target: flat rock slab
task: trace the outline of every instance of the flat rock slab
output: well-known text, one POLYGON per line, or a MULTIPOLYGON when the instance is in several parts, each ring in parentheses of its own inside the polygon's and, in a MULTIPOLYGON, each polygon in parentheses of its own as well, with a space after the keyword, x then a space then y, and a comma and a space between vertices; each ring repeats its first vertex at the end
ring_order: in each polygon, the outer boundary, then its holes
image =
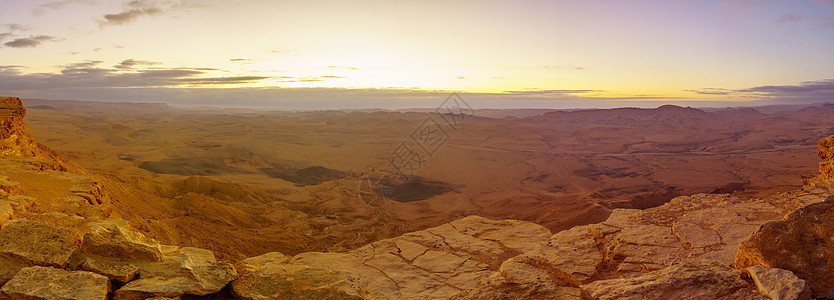
POLYGON ((352 275, 348 273, 331 271, 323 268, 316 268, 303 265, 284 264, 286 257, 274 252, 241 261, 237 268, 240 273, 240 278, 231 283, 232 291, 238 298, 248 300, 287 299, 291 298, 300 299, 362 299, 358 294, 356 282, 352 275))
POLYGON ((305 299, 316 299, 321 297, 348 298, 359 297, 373 299, 420 299, 453 297, 463 291, 475 288, 497 270, 504 260, 530 250, 547 241, 551 234, 546 228, 532 223, 513 220, 492 220, 476 216, 470 216, 449 223, 389 239, 381 240, 347 253, 331 253, 307 252, 288 258, 278 253, 271 253, 242 261, 238 266, 242 277, 232 284, 234 293, 244 299, 278 299, 298 297, 305 299))
POLYGON ((62 268, 68 264, 71 255, 76 249, 77 236, 74 231, 44 222, 19 219, 9 223, 0 232, 0 256, 12 257, 12 256, 27 260, 36 265, 51 266, 62 268))
POLYGON ((811 299, 811 293, 809 288, 804 280, 798 278, 796 275, 789 271, 776 268, 767 268, 760 266, 753 266, 746 269, 749 275, 756 285, 759 292, 764 295, 776 300, 807 300, 811 299))
MULTIPOLYGON (((604 280, 596 281, 580 287, 595 299, 603 300, 626 299, 655 299, 659 300, 672 299, 737 299, 737 292, 742 289, 746 289, 749 296, 757 296, 749 288, 748 283, 741 278, 742 272, 714 262, 702 261, 684 261, 660 270, 648 273, 639 277, 604 280)), ((768 299, 759 295, 759 299, 768 299)))
POLYGON ((107 295, 110 288, 110 282, 107 277, 87 271, 69 271, 48 267, 33 266, 21 269, 17 274, 0 289, 0 299, 54 299, 103 300, 107 299, 107 295))

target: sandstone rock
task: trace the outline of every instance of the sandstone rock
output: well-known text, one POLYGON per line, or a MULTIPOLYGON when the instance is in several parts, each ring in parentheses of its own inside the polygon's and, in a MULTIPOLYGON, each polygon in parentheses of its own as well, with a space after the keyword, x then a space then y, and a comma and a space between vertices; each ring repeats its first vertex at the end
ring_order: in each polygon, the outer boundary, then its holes
POLYGON ((130 262, 134 264, 139 268, 140 278, 129 282, 114 293, 114 299, 143 299, 156 296, 169 297, 181 296, 185 294, 198 295, 204 295, 216 293, 237 277, 237 273, 233 266, 225 262, 217 262, 212 252, 204 249, 185 247, 179 249, 176 255, 166 256, 160 261, 134 260, 130 262))
MULTIPOLYGON (((548 279, 554 278, 574 286, 578 286, 593 279, 603 260, 603 254, 597 249, 595 237, 589 233, 588 226, 578 226, 569 230, 563 231, 552 236, 547 243, 543 243, 534 249, 504 262, 499 270, 514 282, 525 283, 531 283, 533 278, 528 274, 523 274, 530 272, 538 274, 548 274, 548 279), (545 273, 534 271, 522 266, 514 265, 518 263, 524 264, 545 270, 545 273)), ((536 279, 545 275, 535 275, 536 279)))
POLYGON ((102 259, 87 258, 81 267, 82 269, 104 275, 110 279, 121 284, 126 283, 136 278, 139 272, 139 268, 135 265, 123 262, 102 260, 102 259))
POLYGON ((580 287, 595 299, 659 299, 736 299, 734 295, 739 289, 748 289, 748 284, 741 277, 741 272, 714 262, 700 261, 683 261, 663 269, 649 273, 639 277, 604 280, 599 280, 580 287))
POLYGON ((493 300, 516 299, 531 299, 554 300, 577 300, 592 299, 588 294, 579 288, 547 284, 535 283, 516 283, 504 281, 499 279, 481 287, 465 291, 449 298, 451 300, 493 300))
POLYGON ((62 268, 68 264, 70 256, 76 248, 77 236, 72 230, 55 226, 51 224, 42 222, 23 219, 12 221, 0 231, 0 256, 10 257, 13 256, 27 260, 36 265, 61 267, 62 268))
POLYGON ((126 222, 122 223, 116 220, 106 220, 101 222, 89 223, 90 229, 85 235, 80 249, 84 252, 101 256, 125 259, 140 259, 158 261, 162 259, 162 255, 159 243, 152 239, 146 237, 140 233, 126 228, 126 222))
POLYGON ((38 166, 41 169, 47 169, 65 171, 70 171, 78 173, 86 173, 87 171, 75 164, 65 159, 52 150, 40 144, 36 143, 29 128, 22 121, 26 114, 26 111, 19 98, 13 97, 0 97, 0 128, 4 129, 0 131, 0 154, 9 155, 26 158, 35 158, 35 160, 23 160, 24 163, 38 166))
POLYGON ((0 182, 0 191, 4 192, 8 195, 18 195, 20 191, 20 187, 18 182, 10 181, 9 182, 7 177, 1 179, 0 182))
POLYGON ((759 266, 754 266, 746 268, 748 273, 756 285, 760 293, 774 300, 805 300, 810 299, 811 294, 804 280, 800 279, 790 271, 774 268, 767 268, 759 266))
POLYGON ((830 184, 834 184, 834 136, 830 136, 820 140, 817 143, 819 151, 818 152, 819 157, 827 161, 821 162, 819 166, 821 180, 822 179, 830 184))
POLYGON ((20 269, 33 266, 32 262, 28 260, 12 255, 4 255, 0 254, 0 286, 1 286, 14 277, 20 269))
POLYGON ((11 205, 12 203, 8 201, 6 201, 0 200, 0 229, 2 229, 7 222, 13 218, 14 214, 14 212, 11 205))
POLYGON ((742 269, 748 267, 757 265, 788 270, 807 281, 814 296, 821 297, 829 295, 834 289, 834 197, 827 200, 801 208, 788 215, 784 220, 771 222, 763 225, 740 244, 735 263, 736 268, 742 269))
POLYGON ((499 267, 504 260, 534 248, 547 241, 551 234, 546 228, 532 223, 512 220, 497 221, 475 216, 471 216, 439 226, 406 234, 392 239, 381 240, 347 253, 329 253, 311 252, 299 254, 288 260, 281 254, 273 253, 245 260, 238 264, 242 278, 232 283, 233 291, 243 299, 276 299, 272 295, 281 295, 306 299, 325 297, 347 298, 358 297, 374 299, 410 299, 447 298, 481 286, 499 267), (267 284, 271 281, 279 282, 278 286, 267 284))
POLYGON ((288 258, 278 252, 273 252, 241 261, 237 268, 240 273, 240 278, 231 283, 232 291, 238 298, 250 300, 283 299, 289 298, 296 299, 362 299, 358 294, 358 288, 352 275, 348 273, 330 271, 323 268, 315 268, 304 265, 285 264, 288 258))
POLYGON ((0 299, 80 299, 90 300, 107 299, 107 295, 110 288, 110 282, 105 276, 85 271, 76 271, 72 272, 50 267, 35 266, 22 269, 0 289, 0 299))
POLYGON ((829 160, 834 159, 834 135, 821 139, 817 143, 819 149, 818 154, 821 159, 829 160))

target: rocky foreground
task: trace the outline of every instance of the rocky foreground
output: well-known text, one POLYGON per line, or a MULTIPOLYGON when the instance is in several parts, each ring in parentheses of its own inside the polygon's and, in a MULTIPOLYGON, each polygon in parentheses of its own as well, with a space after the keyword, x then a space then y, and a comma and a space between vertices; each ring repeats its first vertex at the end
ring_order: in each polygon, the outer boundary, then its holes
POLYGON ((162 245, 125 221, 108 214, 108 198, 93 175, 35 142, 22 121, 25 111, 17 98, 0 98, 0 295, 2 299, 166 299, 190 298, 289 299, 494 299, 517 298, 548 299, 804 299, 834 297, 834 153, 834 136, 819 141, 821 175, 807 180, 804 189, 763 198, 743 199, 726 194, 701 194, 679 197, 661 206, 644 210, 616 209, 605 222, 577 227, 554 234, 540 225, 514 220, 492 220, 474 215, 435 227, 380 241, 345 253, 308 252, 289 257, 275 251, 234 263, 218 261, 210 250, 162 245), (21 193, 21 181, 40 183, 43 188, 30 193, 21 193))

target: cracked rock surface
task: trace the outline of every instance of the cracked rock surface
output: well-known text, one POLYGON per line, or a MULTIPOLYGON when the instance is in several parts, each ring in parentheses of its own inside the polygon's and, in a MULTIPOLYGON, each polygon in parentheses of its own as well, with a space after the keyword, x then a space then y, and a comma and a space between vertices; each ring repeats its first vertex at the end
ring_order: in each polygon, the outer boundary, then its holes
POLYGON ((496 221, 476 216, 470 216, 440 226, 406 234, 399 237, 379 241, 347 253, 330 253, 310 252, 297 255, 291 258, 275 253, 246 260, 239 267, 242 277, 232 284, 235 294, 245 299, 259 299, 289 297, 304 295, 339 295, 346 298, 355 297, 378 299, 408 299, 447 298, 476 287, 496 271, 502 261, 524 252, 532 250, 551 236, 550 231, 541 226, 526 222, 511 220, 496 221), (265 279, 274 274, 294 274, 290 276, 280 276, 281 288, 276 288, 265 279), (313 284, 309 284, 315 273, 320 279, 313 284))

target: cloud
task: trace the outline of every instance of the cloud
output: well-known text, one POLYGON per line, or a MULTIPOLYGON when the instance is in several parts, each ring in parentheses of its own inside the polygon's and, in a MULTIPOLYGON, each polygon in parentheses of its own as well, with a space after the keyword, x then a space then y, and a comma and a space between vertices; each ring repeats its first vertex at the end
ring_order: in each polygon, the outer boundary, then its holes
POLYGON ((555 65, 551 66, 546 66, 543 68, 548 69, 562 69, 579 70, 583 70, 586 68, 579 66, 568 66, 555 65))
POLYGON ((801 82, 795 85, 766 85, 740 89, 712 88, 693 89, 685 91, 703 95, 725 95, 752 99, 769 100, 777 100, 781 101, 815 103, 813 102, 831 101, 834 97, 834 79, 821 79, 823 80, 801 82))
POLYGON ((39 46, 42 43, 48 41, 59 41, 62 39, 51 36, 43 35, 39 35, 37 36, 31 36, 28 38, 18 38, 13 40, 9 42, 4 43, 5 46, 15 48, 31 48, 39 46))
POLYGON ((332 66, 328 66, 328 68, 334 69, 338 69, 355 70, 359 70, 359 69, 355 67, 338 66, 334 66, 330 65, 332 66))
POLYGON ((727 95, 732 94, 733 90, 722 88, 701 88, 703 89, 687 90, 683 90, 687 92, 692 92, 697 94, 710 95, 727 95))
POLYGON ((834 0, 813 0, 814 3, 821 5, 825 5, 834 4, 834 0))
POLYGON ((228 61, 233 62, 246 61, 250 61, 253 59, 239 58, 233 58, 228 61))
POLYGON ((155 7, 149 7, 151 8, 137 9, 132 9, 118 13, 114 14, 108 14, 104 15, 104 21, 100 24, 105 25, 123 25, 134 21, 138 18, 144 16, 153 16, 158 15, 163 13, 162 9, 155 7))
POLYGON ((773 23, 775 24, 797 22, 803 20, 804 18, 803 16, 796 14, 789 13, 782 15, 778 20, 773 23))
POLYGON ((178 82, 192 84, 238 84, 249 83, 258 81, 271 78, 270 77, 260 76, 233 76, 231 77, 220 77, 198 78, 182 78, 177 80, 178 82))
POLYGON ((328 79, 336 79, 349 78, 346 76, 342 76, 326 75, 324 76, 306 76, 302 77, 290 76, 284 76, 272 77, 277 80, 274 82, 286 83, 309 82, 320 82, 324 81, 328 79))
POLYGON ((135 67, 135 66, 146 65, 154 65, 161 64, 158 62, 140 60, 129 59, 125 60, 124 60, 118 64, 113 66, 114 68, 126 70, 127 69, 131 69, 135 67))
POLYGON ((7 39, 12 38, 16 36, 16 32, 29 30, 29 28, 20 24, 7 24, 3 25, 7 28, 7 31, 3 33, 0 33, 0 42, 1 42, 7 39))
POLYGON ((821 30, 829 28, 834 27, 834 22, 824 22, 826 23, 822 23, 810 29, 815 30, 821 30))
POLYGON ((62 1, 55 1, 42 4, 38 6, 32 10, 32 15, 39 16, 50 10, 60 10, 64 9, 67 5, 79 4, 96 5, 96 3, 92 1, 88 0, 66 0, 62 1))
POLYGON ((771 0, 720 0, 720 5, 723 10, 731 12, 739 12, 764 7, 770 4, 771 0))
POLYGON ((822 80, 801 82, 799 85, 770 85, 754 87, 740 90, 737 92, 754 93, 773 96, 787 96, 791 97, 800 96, 827 95, 834 96, 834 79, 826 79, 822 80))
POLYGON ((809 17, 797 14, 789 13, 784 14, 778 19, 773 24, 778 24, 791 23, 807 21, 819 21, 826 22, 832 20, 828 17, 809 17))
POLYGON ((543 97, 565 96, 570 95, 579 94, 595 92, 602 92, 602 90, 525 90, 519 91, 505 91, 502 93, 513 95, 521 95, 543 97))
POLYGON ((211 68, 161 68, 147 67, 145 66, 158 64, 153 62, 128 59, 110 68, 102 66, 103 62, 96 60, 89 60, 58 66, 62 70, 58 73, 43 73, 25 74, 23 68, 19 66, 0 66, 0 91, 21 91, 32 90, 37 91, 87 89, 142 88, 159 87, 171 88, 180 86, 219 85, 254 83, 263 80, 270 79, 270 77, 254 76, 212 76, 224 71, 211 68))
POLYGON ((29 28, 23 25, 19 24, 6 24, 5 26, 7 27, 9 32, 21 31, 25 31, 30 29, 29 28))
POLYGON ((148 0, 136 0, 125 3, 121 12, 113 13, 104 15, 102 20, 99 20, 100 26, 123 25, 133 22, 143 17, 149 17, 166 14, 175 11, 187 11, 194 9, 205 8, 210 6, 195 0, 166 1, 148 0))

